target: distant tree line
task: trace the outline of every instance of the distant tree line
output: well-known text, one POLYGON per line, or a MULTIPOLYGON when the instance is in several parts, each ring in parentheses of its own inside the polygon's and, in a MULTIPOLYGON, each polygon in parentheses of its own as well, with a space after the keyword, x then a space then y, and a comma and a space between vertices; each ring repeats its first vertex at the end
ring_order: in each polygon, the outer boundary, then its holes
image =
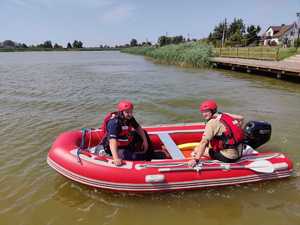
MULTIPOLYGON (((121 45, 115 45, 114 49, 115 48, 119 49, 122 48, 137 47, 138 47, 152 46, 152 43, 148 41, 142 42, 140 43, 136 40, 138 39, 132 38, 129 43, 128 43, 121 45)), ((111 47, 110 47, 106 45, 102 46, 104 45, 101 45, 100 48, 113 48, 111 47)))
MULTIPOLYGON (((51 44, 53 43, 49 40, 46 41, 40 44, 34 45, 29 45, 29 46, 24 43, 18 43, 11 40, 6 40, 1 43, 0 41, 0 48, 35 48, 54 49, 63 49, 63 46, 58 44, 59 43, 51 44)), ((74 40, 72 44, 69 41, 67 44, 67 48, 72 48, 76 49, 83 48, 83 42, 78 40, 74 40)))
POLYGON ((219 23, 209 35, 207 41, 208 39, 208 42, 213 44, 214 46, 219 47, 221 46, 223 41, 224 46, 232 46, 236 47, 253 45, 254 46, 258 45, 260 38, 258 34, 261 30, 260 26, 251 25, 246 27, 242 19, 235 18, 232 23, 228 24, 226 21, 219 23))
POLYGON ((134 37, 133 39, 131 39, 130 43, 128 45, 124 45, 129 47, 144 46, 151 46, 152 44, 152 43, 148 41, 139 43, 138 42, 134 37))
MULTIPOLYGON (((186 42, 195 41, 197 41, 197 39, 193 39, 185 38, 181 35, 177 36, 169 36, 163 35, 158 38, 157 45, 161 47, 162 46, 168 45, 171 44, 178 44, 186 42)), ((151 42, 147 41, 139 43, 137 40, 138 39, 132 38, 129 44, 115 46, 119 48, 126 47, 140 47, 151 46, 153 45, 151 42)))
POLYGON ((194 41, 198 41, 195 39, 191 39, 187 38, 187 39, 182 36, 183 35, 175 36, 163 36, 165 35, 158 37, 158 42, 157 42, 159 46, 163 46, 171 44, 178 44, 186 42, 194 41))
MULTIPOLYGON (((259 44, 260 38, 258 34, 261 30, 261 27, 253 25, 247 26, 244 24, 243 19, 235 18, 232 23, 227 24, 227 21, 224 21, 215 26, 213 31, 209 34, 208 38, 200 39, 199 40, 195 39, 185 38, 181 35, 177 36, 171 36, 163 35, 158 38, 156 46, 163 46, 171 44, 178 44, 186 42, 197 41, 203 41, 211 44, 216 47, 220 47, 223 41, 224 46, 240 47, 245 46, 255 46, 259 44)), ((128 44, 117 46, 118 48, 127 47, 147 46, 151 46, 153 44, 149 41, 140 43, 134 37, 128 44)))
POLYGON ((0 48, 28 48, 28 46, 24 43, 17 43, 11 40, 6 40, 1 43, 0 41, 0 48))

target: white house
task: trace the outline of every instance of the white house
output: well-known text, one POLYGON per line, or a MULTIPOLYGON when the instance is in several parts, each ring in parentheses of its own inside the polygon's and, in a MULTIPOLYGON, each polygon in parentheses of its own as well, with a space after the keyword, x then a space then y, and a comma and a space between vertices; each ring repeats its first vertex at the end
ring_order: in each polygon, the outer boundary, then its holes
POLYGON ((278 45, 280 44, 293 45, 298 36, 298 30, 297 25, 298 24, 294 23, 289 25, 273 26, 270 26, 262 36, 262 40, 264 45, 278 45))

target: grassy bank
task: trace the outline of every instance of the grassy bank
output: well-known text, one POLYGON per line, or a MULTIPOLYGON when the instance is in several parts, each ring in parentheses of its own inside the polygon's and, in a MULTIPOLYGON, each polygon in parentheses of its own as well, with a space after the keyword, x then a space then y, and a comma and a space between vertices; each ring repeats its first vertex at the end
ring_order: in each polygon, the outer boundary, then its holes
POLYGON ((298 50, 295 48, 280 48, 279 51, 279 55, 278 60, 281 60, 287 58, 296 54, 300 54, 300 48, 298 48, 298 50))
POLYGON ((213 51, 213 55, 219 57, 229 57, 244 58, 248 59, 269 60, 281 60, 289 57, 295 55, 295 54, 300 53, 300 49, 299 48, 297 53, 296 48, 289 48, 267 47, 242 47, 240 48, 214 48, 213 51))
POLYGON ((160 63, 172 64, 182 66, 199 67, 203 67, 209 65, 209 59, 212 54, 212 49, 209 45, 197 42, 188 42, 190 43, 185 43, 174 45, 169 45, 161 47, 137 47, 122 49, 121 52, 133 54, 143 55, 151 58, 160 63))

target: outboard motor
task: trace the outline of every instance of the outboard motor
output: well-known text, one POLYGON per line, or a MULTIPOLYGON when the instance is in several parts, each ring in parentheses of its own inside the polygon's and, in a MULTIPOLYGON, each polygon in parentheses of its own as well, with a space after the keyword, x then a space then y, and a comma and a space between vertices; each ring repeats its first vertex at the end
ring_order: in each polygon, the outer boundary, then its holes
POLYGON ((271 135, 271 124, 265 121, 250 121, 245 125, 244 130, 245 138, 244 143, 250 146, 255 149, 256 148, 262 145, 268 141, 270 139, 271 135))

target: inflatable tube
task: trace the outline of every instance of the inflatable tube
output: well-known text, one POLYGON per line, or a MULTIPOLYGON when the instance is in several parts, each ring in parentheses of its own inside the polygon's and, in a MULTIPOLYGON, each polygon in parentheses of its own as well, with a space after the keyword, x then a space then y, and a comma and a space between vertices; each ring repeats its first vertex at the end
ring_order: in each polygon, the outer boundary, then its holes
POLYGON ((96 148, 101 140, 104 132, 100 129, 90 129, 86 131, 80 130, 64 132, 56 139, 48 153, 47 161, 50 166, 59 173, 71 180, 96 188, 113 191, 132 192, 164 192, 171 191, 190 190, 254 182, 284 178, 291 176, 293 169, 292 162, 284 154, 275 152, 261 153, 255 152, 243 157, 236 163, 223 163, 219 161, 209 159, 203 160, 193 168, 188 166, 189 156, 194 147, 198 144, 201 139, 205 125, 199 124, 184 124, 162 125, 147 127, 143 127, 149 135, 154 149, 158 151, 168 151, 164 159, 155 159, 148 161, 133 161, 123 160, 123 166, 115 166, 111 157, 103 154, 96 148))

